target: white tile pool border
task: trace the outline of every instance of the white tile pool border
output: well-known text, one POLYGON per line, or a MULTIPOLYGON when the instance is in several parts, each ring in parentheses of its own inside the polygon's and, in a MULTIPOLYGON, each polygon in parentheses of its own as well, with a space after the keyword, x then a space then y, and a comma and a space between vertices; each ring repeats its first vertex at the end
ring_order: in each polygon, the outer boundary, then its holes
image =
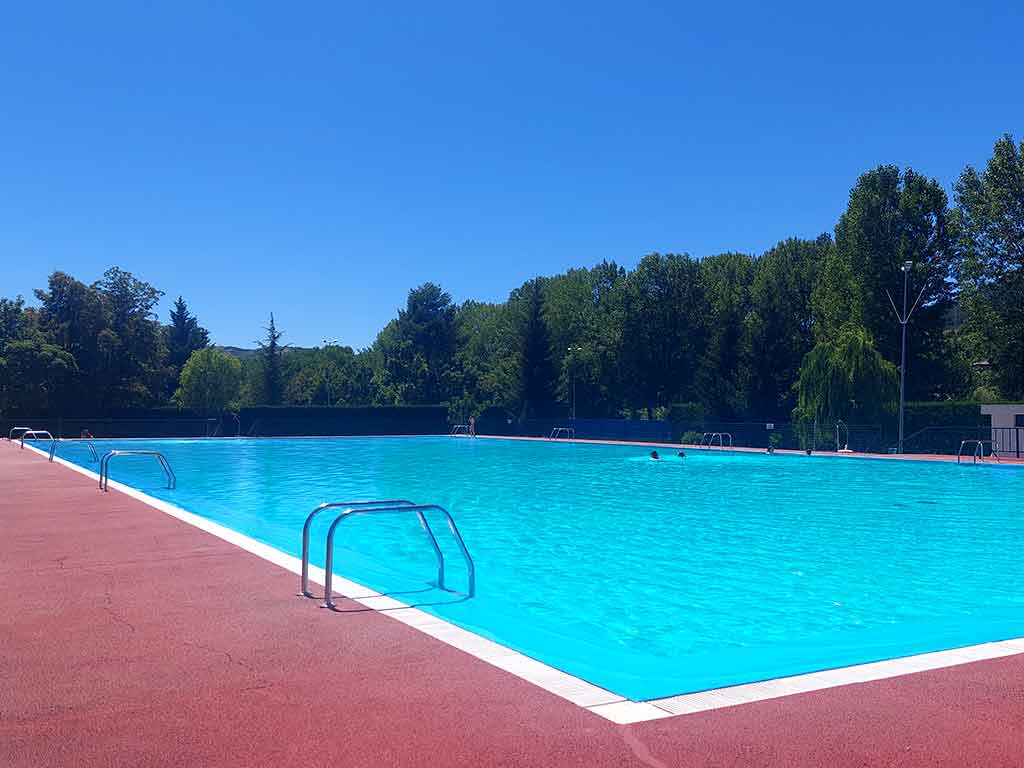
MULTIPOLYGON (((992 642, 738 685, 646 701, 632 701, 404 603, 335 574, 336 592, 361 605, 391 618, 516 676, 612 722, 623 725, 707 711, 841 686, 878 680, 1024 653, 1024 638, 992 642)), ((111 488, 297 575, 301 572, 301 560, 238 532, 113 480, 108 480, 111 488)), ((97 473, 55 456, 53 461, 98 482, 97 473)), ((311 580, 323 587, 325 570, 310 564, 309 575, 311 580)), ((24 446, 46 459, 49 452, 31 445, 24 446)))

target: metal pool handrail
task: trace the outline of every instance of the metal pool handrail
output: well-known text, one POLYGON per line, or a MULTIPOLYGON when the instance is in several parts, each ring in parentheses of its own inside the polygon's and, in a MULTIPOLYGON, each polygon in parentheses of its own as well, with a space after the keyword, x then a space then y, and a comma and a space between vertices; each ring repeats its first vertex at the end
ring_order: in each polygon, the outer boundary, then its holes
POLYGON ((8 439, 9 441, 13 442, 14 438, 14 432, 19 431, 25 432, 28 431, 32 431, 32 427, 16 426, 10 429, 8 439))
POLYGON ((547 438, 552 440, 557 439, 559 435, 564 433, 565 439, 575 439, 575 429, 572 427, 559 427, 555 426, 547 438))
POLYGON ((165 472, 168 482, 168 489, 172 489, 176 488, 176 478, 169 464, 163 454, 157 451, 151 450, 113 450, 106 453, 100 460, 99 488, 106 492, 109 479, 109 464, 111 459, 116 456, 127 455, 147 455, 154 456, 165 472))
MULTIPOLYGON (((390 499, 386 500, 371 500, 322 503, 315 508, 307 517, 303 526, 302 541, 302 559, 300 583, 300 595, 307 597, 314 597, 308 588, 309 553, 310 531, 313 520, 321 512, 326 509, 343 507, 350 508, 369 506, 413 506, 414 502, 403 499, 390 499)), ((433 538, 432 532, 428 528, 428 533, 433 538)), ((436 549, 436 539, 434 543, 436 549)))
POLYGON ((345 510, 333 521, 328 531, 325 561, 325 607, 334 608, 335 606, 332 596, 332 580, 334 537, 336 529, 341 522, 354 515, 402 512, 411 512, 417 515, 421 525, 430 535, 438 560, 438 586, 449 592, 444 582, 444 559, 423 513, 427 511, 437 511, 442 513, 466 563, 468 575, 468 590, 465 597, 475 596, 475 565, 452 517, 448 511, 440 505, 426 505, 350 508, 345 510))
POLYGON ((466 424, 458 424, 453 426, 449 434, 450 436, 454 437, 460 434, 469 434, 469 426, 466 424))
POLYGON ((708 448, 713 447, 714 439, 717 437, 719 441, 719 447, 724 449, 724 442, 723 437, 728 437, 730 449, 733 445, 733 438, 730 432, 704 432, 698 447, 704 447, 706 439, 708 448))
POLYGON ((68 440, 52 440, 49 453, 49 461, 53 462, 57 445, 60 443, 82 443, 89 449, 92 461, 98 461, 99 459, 96 449, 93 443, 87 440, 77 440, 72 439, 68 440))
POLYGON ((991 440, 977 439, 966 439, 962 441, 957 453, 957 463, 961 464, 961 458, 965 445, 969 444, 974 444, 974 449, 972 457, 972 463, 976 464, 979 460, 984 461, 984 445, 989 443, 990 451, 990 456, 994 458, 999 462, 1000 458, 991 440))
POLYGON ((21 449, 24 449, 25 441, 26 437, 33 440, 38 439, 48 439, 52 443, 54 439, 51 433, 45 430, 30 430, 23 432, 20 437, 21 449))

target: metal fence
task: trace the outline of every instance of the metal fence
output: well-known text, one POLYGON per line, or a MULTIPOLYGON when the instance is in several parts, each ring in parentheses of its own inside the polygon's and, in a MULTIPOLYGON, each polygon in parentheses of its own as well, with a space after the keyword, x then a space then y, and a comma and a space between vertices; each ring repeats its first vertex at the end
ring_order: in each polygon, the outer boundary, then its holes
POLYGON ((834 451, 845 448, 858 452, 884 452, 886 448, 883 427, 877 424, 859 424, 802 422, 734 421, 703 421, 678 422, 674 425, 676 438, 684 443, 697 444, 705 433, 719 433, 731 435, 734 447, 773 448, 796 450, 834 451))
POLYGON ((566 427, 574 430, 574 436, 578 439, 613 440, 644 442, 673 442, 673 424, 665 420, 595 419, 530 419, 519 423, 517 433, 522 436, 539 437, 548 437, 555 427, 566 427))
POLYGON ((97 438, 169 438, 212 437, 221 433, 220 421, 216 418, 163 416, 143 417, 20 417, 0 419, 0 434, 6 436, 12 428, 20 426, 49 431, 56 438, 77 438, 85 431, 97 438))
POLYGON ((1000 457, 1024 458, 1024 427, 994 427, 987 425, 955 425, 953 426, 928 426, 913 432, 904 439, 904 453, 923 454, 927 453, 956 455, 963 440, 974 440, 991 441, 991 446, 1000 457))

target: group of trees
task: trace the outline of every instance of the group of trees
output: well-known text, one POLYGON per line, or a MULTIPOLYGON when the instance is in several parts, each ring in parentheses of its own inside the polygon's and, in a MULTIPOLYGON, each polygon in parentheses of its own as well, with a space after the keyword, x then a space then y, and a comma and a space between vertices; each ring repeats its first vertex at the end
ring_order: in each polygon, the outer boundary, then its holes
POLYGON ((894 308, 902 308, 905 269, 910 303, 921 294, 908 326, 907 395, 916 400, 1024 398, 1024 146, 1006 135, 998 141, 984 171, 966 168, 955 185, 953 206, 939 183, 912 170, 883 165, 860 176, 835 230, 813 239, 787 238, 760 256, 730 252, 696 259, 684 254, 649 254, 630 271, 612 261, 528 280, 501 303, 466 302, 458 306, 440 286, 428 283, 410 291, 406 305, 364 351, 331 343, 319 349, 289 349, 272 315, 256 353, 239 359, 215 347, 180 297, 164 326, 152 314, 161 292, 117 267, 89 286, 57 271, 30 309, 21 298, 0 300, 0 410, 14 413, 101 412, 168 403, 209 411, 245 404, 446 404, 462 416, 496 406, 517 417, 565 415, 573 402, 579 416, 702 414, 718 418, 875 420, 894 407, 901 341, 894 308))
POLYGON ((34 292, 40 306, 29 309, 21 296, 14 299, 0 298, 0 408, 3 412, 41 414, 56 412, 107 413, 120 409, 143 407, 167 401, 175 392, 183 367, 193 351, 209 345, 208 331, 200 327, 181 298, 176 302, 167 326, 161 325, 152 314, 162 292, 115 266, 105 272, 101 280, 88 285, 60 271, 51 274, 46 288, 34 292))

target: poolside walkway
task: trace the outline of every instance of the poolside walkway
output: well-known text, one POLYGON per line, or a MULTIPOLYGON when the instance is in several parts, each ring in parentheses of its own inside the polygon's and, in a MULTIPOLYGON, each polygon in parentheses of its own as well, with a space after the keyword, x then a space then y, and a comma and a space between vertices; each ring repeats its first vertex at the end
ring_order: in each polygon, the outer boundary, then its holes
POLYGON ((830 766, 1020 766, 1024 761, 1024 659, 1022 655, 635 725, 619 726, 374 611, 333 614, 297 597, 294 575, 118 492, 100 493, 89 479, 7 442, 0 444, 0 767, 13 768, 112 766, 431 766, 830 766))

